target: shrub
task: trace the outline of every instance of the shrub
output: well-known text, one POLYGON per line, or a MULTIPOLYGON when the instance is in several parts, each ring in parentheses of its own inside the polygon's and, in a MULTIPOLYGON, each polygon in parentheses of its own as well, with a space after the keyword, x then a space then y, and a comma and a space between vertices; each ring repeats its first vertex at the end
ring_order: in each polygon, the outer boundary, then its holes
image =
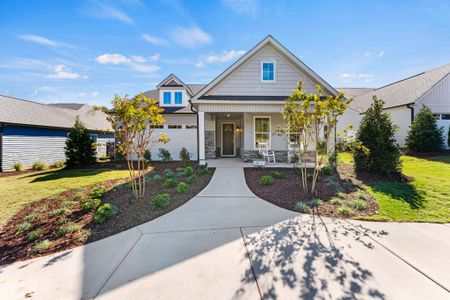
POLYGON ((90 164, 96 162, 96 146, 90 136, 87 129, 83 123, 79 119, 79 117, 77 117, 74 125, 70 131, 68 137, 66 141, 65 151, 66 159, 66 165, 71 166, 77 164, 90 164))
POLYGON ((73 198, 72 199, 73 201, 77 201, 77 202, 81 201, 84 197, 84 194, 81 192, 77 192, 73 198))
POLYGON ((26 222, 24 222, 20 224, 16 227, 15 232, 18 233, 25 231, 31 228, 32 224, 28 222, 24 221, 26 222))
POLYGON ((145 150, 144 154, 144 158, 147 163, 151 162, 152 157, 151 156, 151 152, 148 148, 147 150, 145 150))
POLYGON ((340 205, 342 202, 340 198, 336 197, 334 199, 333 197, 330 201, 331 204, 334 205, 340 205))
POLYGON ((90 197, 94 198, 98 198, 99 199, 103 198, 104 195, 106 191, 105 188, 100 186, 101 187, 98 187, 94 189, 89 193, 90 197))
POLYGON ((162 193, 164 194, 159 194, 154 197, 153 198, 151 201, 152 206, 155 208, 165 208, 169 206, 170 202, 170 197, 168 193, 162 193))
POLYGON ((156 174, 153 176, 153 180, 158 181, 160 181, 162 178, 160 175, 156 174))
POLYGON ((178 177, 183 177, 184 175, 184 173, 182 172, 177 172, 175 175, 175 177, 180 178, 178 177))
POLYGON ((99 223, 104 223, 107 219, 116 214, 118 210, 116 206, 110 203, 105 203, 97 209, 97 211, 95 214, 94 218, 94 222, 99 223))
POLYGON ((294 153, 291 157, 289 162, 292 164, 296 164, 299 163, 300 159, 299 160, 299 155, 296 153, 294 153))
POLYGON ((20 162, 16 162, 14 165, 14 169, 17 171, 22 171, 24 168, 23 164, 20 162))
POLYGON ((165 180, 170 179, 175 177, 175 173, 171 170, 170 169, 166 169, 165 171, 164 169, 164 174, 163 176, 165 180))
POLYGON ((63 218, 62 218, 57 221, 57 225, 61 226, 62 225, 69 223, 71 221, 67 218, 65 217, 63 218))
POLYGON ((208 174, 209 171, 207 165, 199 165, 197 168, 197 174, 202 175, 208 174))
POLYGON ((383 101, 377 99, 374 95, 372 105, 366 112, 361 122, 357 135, 357 141, 363 145, 363 147, 356 147, 354 154, 355 167, 356 171, 365 171, 385 175, 398 175, 401 171, 401 159, 400 161, 401 152, 394 135, 398 128, 392 122, 389 113, 383 111, 383 101))
POLYGON ((171 161, 172 159, 171 155, 169 151, 163 148, 159 148, 159 152, 158 155, 161 159, 163 161, 171 161))
POLYGON ((185 168, 183 172, 183 175, 187 177, 191 176, 191 174, 192 176, 194 172, 192 167, 190 166, 189 166, 185 168))
POLYGON ((265 175, 260 178, 260 184, 265 185, 269 185, 273 183, 273 177, 269 175, 265 175))
POLYGON ((173 178, 168 178, 170 179, 166 179, 162 185, 163 188, 172 188, 176 186, 177 185, 177 181, 173 178))
POLYGON ((347 206, 343 206, 339 208, 338 211, 343 215, 348 216, 352 214, 352 210, 347 206))
POLYGON ((311 200, 309 203, 311 207, 318 207, 323 205, 323 201, 321 200, 316 198, 316 199, 311 200))
POLYGON ((190 161, 192 156, 184 146, 181 150, 179 155, 182 163, 185 165, 187 165, 190 161))
POLYGON ((63 161, 59 161, 55 162, 55 167, 57 168, 61 168, 65 166, 65 162, 63 161))
POLYGON ((331 176, 334 172, 334 167, 328 164, 324 166, 321 169, 321 173, 325 176, 331 176))
POLYGON ((60 227, 58 231, 58 236, 61 237, 71 233, 78 232, 81 228, 82 227, 78 224, 74 223, 67 223, 67 224, 60 227))
POLYGON ((42 214, 38 213, 32 213, 30 214, 25 217, 24 216, 24 221, 28 222, 32 222, 41 218, 42 216, 42 214))
POLYGON ((299 212, 304 213, 308 212, 310 207, 309 206, 309 205, 303 202, 296 202, 296 204, 294 206, 294 210, 298 211, 299 212))
POLYGON ((189 189, 189 185, 184 182, 179 182, 176 188, 177 192, 180 193, 184 193, 188 191, 189 189))
POLYGON ((272 177, 278 179, 284 178, 284 174, 278 171, 272 171, 271 174, 272 177))
POLYGON ((71 200, 67 200, 63 202, 62 205, 64 207, 69 208, 73 206, 76 202, 76 201, 71 200))
POLYGON ((358 199, 353 201, 352 200, 351 204, 350 204, 353 209, 360 210, 364 210, 367 206, 366 202, 363 200, 358 199))
POLYGON ((196 181, 197 177, 194 173, 193 175, 192 175, 188 177, 187 178, 186 180, 188 184, 192 184, 196 181))
POLYGON ((65 207, 61 207, 56 209, 51 212, 51 216, 56 217, 56 216, 60 216, 66 214, 67 214, 71 211, 67 208, 65 207))
POLYGON ((31 250, 34 253, 40 253, 44 252, 50 248, 52 244, 47 238, 46 240, 45 240, 38 242, 34 245, 33 246, 31 250))
POLYGON ((82 242, 86 242, 92 234, 92 231, 89 229, 82 229, 80 234, 79 236, 79 240, 84 241, 82 242))
POLYGON ((439 128, 436 121, 436 117, 432 113, 430 108, 424 105, 417 114, 414 119, 411 125, 406 138, 406 144, 407 148, 411 151, 418 152, 434 152, 441 151, 443 147, 444 142, 443 133, 443 127, 439 128))
POLYGON ((87 198, 89 199, 84 199, 80 201, 80 207, 84 212, 93 211, 101 204, 101 200, 97 198, 87 198))
POLYGON ((27 239, 30 241, 35 240, 41 237, 42 237, 43 233, 41 229, 37 229, 32 231, 27 234, 27 239))
POLYGON ((45 163, 41 161, 37 161, 32 164, 32 169, 35 171, 41 171, 46 169, 46 167, 45 163))

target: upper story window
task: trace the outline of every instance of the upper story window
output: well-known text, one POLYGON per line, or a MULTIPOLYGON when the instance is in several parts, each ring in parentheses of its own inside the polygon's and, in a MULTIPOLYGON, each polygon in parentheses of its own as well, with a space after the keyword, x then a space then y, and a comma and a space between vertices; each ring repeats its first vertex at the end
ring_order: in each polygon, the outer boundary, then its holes
POLYGON ((181 105, 183 103, 182 98, 182 92, 175 92, 175 104, 177 105, 181 105))
POLYGON ((171 103, 171 92, 166 91, 164 92, 163 93, 163 104, 168 105, 172 104, 171 103))
POLYGON ((275 80, 275 62, 265 61, 264 60, 261 64, 261 81, 266 82, 276 81, 275 80))

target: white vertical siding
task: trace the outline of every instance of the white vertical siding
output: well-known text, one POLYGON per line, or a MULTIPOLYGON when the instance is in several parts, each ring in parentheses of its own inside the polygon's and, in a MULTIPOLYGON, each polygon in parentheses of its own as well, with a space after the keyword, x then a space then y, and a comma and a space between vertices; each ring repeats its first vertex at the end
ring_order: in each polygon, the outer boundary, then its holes
POLYGON ((385 110, 385 111, 390 113, 393 123, 398 126, 398 130, 396 134, 395 133, 395 137, 400 146, 404 146, 405 144, 405 139, 406 139, 410 124, 411 124, 411 110, 405 106, 400 106, 402 107, 390 108, 385 110))
POLYGON ((416 101, 415 110, 419 111, 420 107, 423 105, 429 106, 433 113, 450 113, 450 75, 448 75, 444 78, 420 98, 416 101))
POLYGON ((240 103, 232 104, 219 103, 199 104, 198 107, 198 111, 209 112, 259 112, 270 113, 274 112, 281 113, 285 101, 280 101, 280 104, 238 104, 240 103))
POLYGON ((298 80, 302 80, 304 89, 309 92, 315 91, 315 84, 309 76, 291 63, 288 59, 272 46, 266 45, 235 70, 227 77, 209 92, 208 95, 247 95, 282 96, 291 94, 292 90, 296 88, 298 80), (261 77, 260 70, 262 61, 275 61, 276 82, 261 82, 261 77))

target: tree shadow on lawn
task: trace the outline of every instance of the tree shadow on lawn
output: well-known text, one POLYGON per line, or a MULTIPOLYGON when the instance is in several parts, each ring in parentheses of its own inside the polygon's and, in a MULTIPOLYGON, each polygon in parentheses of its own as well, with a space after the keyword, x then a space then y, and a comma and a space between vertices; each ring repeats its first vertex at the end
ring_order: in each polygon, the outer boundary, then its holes
MULTIPOLYGON (((376 231, 364 228, 357 228, 345 222, 333 221, 329 223, 323 221, 321 217, 314 214, 308 222, 300 221, 295 218, 250 234, 246 238, 246 242, 249 252, 249 258, 252 264, 252 268, 246 270, 245 275, 241 280, 242 286, 246 286, 253 281, 256 275, 263 299, 279 299, 283 298, 296 299, 364 299, 385 299, 386 295, 375 287, 376 280, 371 270, 364 267, 362 263, 346 251, 350 248, 363 248, 358 251, 373 250, 375 245, 365 236, 369 234, 375 236, 388 235, 385 231, 376 231), (354 245, 358 242, 362 247, 354 245), (334 243, 339 241, 339 245, 334 243)), ((239 298, 247 292, 242 288, 235 293, 235 298, 239 298)))
POLYGON ((33 174, 22 177, 23 178, 35 177, 34 178, 30 183, 41 182, 56 180, 63 178, 71 178, 87 176, 91 176, 110 171, 113 169, 61 169, 59 170, 50 170, 45 172, 33 174))
POLYGON ((425 198, 417 191, 416 187, 409 182, 398 182, 381 181, 377 182, 366 183, 373 191, 377 193, 381 193, 387 196, 392 199, 402 202, 406 203, 413 209, 420 209, 424 207, 425 198))

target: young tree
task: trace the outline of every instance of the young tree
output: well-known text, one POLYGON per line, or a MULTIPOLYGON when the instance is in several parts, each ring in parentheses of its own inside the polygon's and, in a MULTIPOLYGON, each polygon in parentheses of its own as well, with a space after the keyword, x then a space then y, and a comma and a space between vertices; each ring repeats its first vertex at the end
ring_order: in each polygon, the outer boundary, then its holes
POLYGON ((77 115, 74 125, 70 131, 67 139, 65 148, 66 162, 66 166, 72 166, 76 164, 90 163, 94 163, 96 160, 96 147, 88 133, 87 129, 84 124, 80 121, 77 115))
POLYGON ((383 111, 384 102, 378 99, 374 95, 372 105, 366 112, 361 121, 356 140, 365 147, 357 147, 354 152, 355 168, 358 171, 366 171, 383 175, 395 175, 401 173, 401 162, 400 158, 401 154, 400 148, 395 139, 395 135, 397 128, 392 122, 389 113, 383 111))
POLYGON ((126 159, 130 175, 132 190, 135 198, 140 198, 144 196, 145 192, 145 172, 146 168, 145 159, 145 152, 150 149, 158 142, 168 143, 169 139, 165 134, 155 135, 154 128, 165 121, 162 115, 163 109, 159 108, 157 102, 147 97, 142 93, 130 99, 126 95, 122 98, 116 95, 115 99, 112 102, 112 108, 102 107, 96 107, 97 110, 101 110, 109 116, 107 117, 115 131, 117 140, 121 142, 116 145, 118 150, 126 159))
MULTIPOLYGON (((329 159, 330 149, 327 149, 330 143, 330 139, 334 137, 334 133, 338 119, 346 110, 351 100, 345 98, 341 92, 337 97, 333 95, 322 97, 323 92, 321 86, 317 85, 317 93, 308 94, 302 90, 302 82, 300 81, 297 87, 289 97, 285 104, 281 113, 284 121, 289 125, 280 131, 286 134, 295 133, 294 143, 297 144, 298 154, 300 165, 303 191, 308 194, 314 194, 316 190, 316 183, 321 169, 329 159), (306 166, 306 161, 309 147, 313 147, 315 161, 310 189, 309 187, 306 166)), ((288 136, 288 140, 293 141, 292 136, 288 136)))
POLYGON ((424 105, 415 117, 410 127, 406 140, 406 144, 407 148, 411 151, 418 152, 430 152, 441 151, 443 147, 444 143, 443 132, 443 127, 439 128, 436 121, 436 117, 432 113, 430 108, 424 105))

